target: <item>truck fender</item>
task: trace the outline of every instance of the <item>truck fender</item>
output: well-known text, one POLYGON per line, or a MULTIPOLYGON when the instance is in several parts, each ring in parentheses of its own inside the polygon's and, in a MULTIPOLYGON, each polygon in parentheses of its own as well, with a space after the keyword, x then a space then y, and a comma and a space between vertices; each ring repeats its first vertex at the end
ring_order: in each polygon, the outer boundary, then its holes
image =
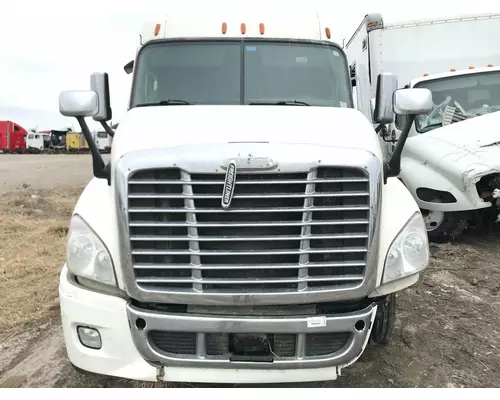
POLYGON ((403 162, 403 166, 399 176, 400 179, 408 189, 420 208, 426 210, 449 212, 453 212, 469 210, 488 207, 488 203, 481 203, 474 198, 471 198, 471 194, 466 191, 462 188, 458 187, 446 177, 427 164, 406 157, 403 162), (442 203, 438 203, 429 201, 434 195, 441 198, 442 203), (432 191, 422 191, 422 189, 429 189, 432 191))
POLYGON ((382 194, 382 200, 380 209, 378 242, 379 254, 376 283, 376 290, 368 297, 375 297, 380 296, 380 293, 388 294, 405 288, 415 283, 413 280, 404 279, 392 283, 388 292, 384 288, 380 288, 387 254, 393 242, 412 216, 419 211, 418 207, 415 201, 399 179, 395 178, 389 178, 386 185, 383 185, 382 194))
POLYGON ((73 214, 78 214, 90 227, 104 243, 108 249, 113 262, 118 283, 120 289, 124 290, 123 278, 118 237, 119 238, 117 214, 115 207, 114 196, 114 188, 109 186, 106 180, 93 178, 85 188, 77 202, 73 214))

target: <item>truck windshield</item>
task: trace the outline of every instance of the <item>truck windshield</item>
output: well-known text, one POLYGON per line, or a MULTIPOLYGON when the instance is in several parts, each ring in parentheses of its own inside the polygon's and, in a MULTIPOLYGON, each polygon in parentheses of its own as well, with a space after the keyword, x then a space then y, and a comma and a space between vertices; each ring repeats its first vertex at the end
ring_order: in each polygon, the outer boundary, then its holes
POLYGON ((152 43, 143 48, 137 60, 132 95, 131 107, 150 105, 172 105, 201 104, 205 105, 276 104, 299 106, 304 105, 334 107, 352 107, 345 57, 338 47, 332 45, 312 43, 256 41, 194 41, 192 42, 162 42, 152 43))
POLYGON ((427 88, 432 92, 434 107, 432 111, 428 114, 417 117, 416 122, 416 128, 419 133, 424 133, 436 128, 478 116, 498 111, 500 110, 500 71, 490 71, 492 72, 479 73, 439 79, 421 82, 414 87, 427 88))

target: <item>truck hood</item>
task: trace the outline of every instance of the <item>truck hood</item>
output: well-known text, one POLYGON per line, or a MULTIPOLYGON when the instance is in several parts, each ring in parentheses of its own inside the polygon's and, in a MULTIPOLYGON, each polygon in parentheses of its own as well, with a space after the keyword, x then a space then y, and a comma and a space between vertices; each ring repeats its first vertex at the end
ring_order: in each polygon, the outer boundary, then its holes
POLYGON ((403 169, 405 158, 411 158, 429 166, 453 180, 460 180, 466 187, 470 180, 478 176, 500 171, 500 111, 450 125, 422 134, 409 138, 405 146, 403 154, 403 169))
POLYGON ((358 110, 343 108, 294 106, 201 106, 196 105, 188 106, 175 106, 140 107, 129 110, 119 124, 113 142, 112 157, 113 163, 129 151, 164 148, 188 145, 212 144, 234 142, 252 142, 317 145, 334 147, 366 149, 382 160, 382 155, 379 141, 370 122, 358 110))

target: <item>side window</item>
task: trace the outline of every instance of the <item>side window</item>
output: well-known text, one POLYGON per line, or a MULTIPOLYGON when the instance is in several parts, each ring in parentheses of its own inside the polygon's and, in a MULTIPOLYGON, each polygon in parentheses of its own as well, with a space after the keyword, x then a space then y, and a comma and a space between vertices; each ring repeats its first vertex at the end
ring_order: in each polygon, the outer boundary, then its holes
POLYGON ((28 134, 28 139, 33 139, 33 135, 31 133, 29 136, 28 134))
POLYGON ((20 130, 19 126, 15 125, 14 126, 14 131, 20 131, 20 130))
POLYGON ((353 63, 349 68, 350 76, 352 87, 355 87, 356 85, 356 63, 353 63))
POLYGON ((41 137, 39 135, 35 135, 35 139, 39 139, 41 137))

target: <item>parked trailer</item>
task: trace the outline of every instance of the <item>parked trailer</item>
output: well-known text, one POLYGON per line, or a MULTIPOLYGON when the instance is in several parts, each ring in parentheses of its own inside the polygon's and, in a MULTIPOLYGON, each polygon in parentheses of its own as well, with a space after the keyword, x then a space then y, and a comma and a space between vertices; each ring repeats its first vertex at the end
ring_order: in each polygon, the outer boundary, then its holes
MULTIPOLYGON (((497 41, 500 36, 500 14, 483 14, 387 24, 379 13, 366 16, 345 47, 348 58, 353 88, 357 96, 357 107, 369 120, 378 125, 373 116, 378 74, 385 72, 395 73, 399 87, 416 88, 428 88, 433 94, 434 108, 429 114, 418 116, 412 126, 403 152, 400 178, 411 192, 424 215, 429 236, 434 241, 442 242, 458 236, 471 224, 499 222, 500 205, 495 193, 500 191, 500 132, 494 117, 465 122, 462 121, 500 111, 500 48, 497 41)), ((394 123, 387 124, 379 130, 386 160, 391 157, 406 121, 405 117, 397 116, 394 123)))
POLYGON ((7 121, 3 120, 5 121, 0 121, 0 151, 5 152, 20 152, 26 150, 26 142, 25 138, 28 132, 20 125, 12 121, 7 121))
MULTIPOLYGON (((131 68, 134 72, 129 110, 118 125, 108 165, 93 142, 85 117, 105 123, 111 119, 107 73, 91 74, 91 91, 64 91, 59 98, 60 113, 77 118, 92 150, 94 179, 87 185, 77 203, 69 226, 67 259, 61 271, 59 290, 64 337, 69 361, 80 370, 131 379, 154 381, 233 383, 264 383, 332 380, 361 356, 369 341, 388 343, 395 320, 395 293, 416 283, 428 264, 429 252, 425 224, 415 201, 399 179, 399 148, 387 164, 372 125, 354 108, 345 54, 332 37, 329 24, 319 15, 242 17, 223 13, 219 15, 173 15, 143 26, 140 48, 131 68)), ((399 114, 410 115, 408 128, 416 114, 428 112, 433 104, 428 89, 397 89, 393 75, 381 74, 376 117, 389 124, 394 118, 393 107, 399 114)))

